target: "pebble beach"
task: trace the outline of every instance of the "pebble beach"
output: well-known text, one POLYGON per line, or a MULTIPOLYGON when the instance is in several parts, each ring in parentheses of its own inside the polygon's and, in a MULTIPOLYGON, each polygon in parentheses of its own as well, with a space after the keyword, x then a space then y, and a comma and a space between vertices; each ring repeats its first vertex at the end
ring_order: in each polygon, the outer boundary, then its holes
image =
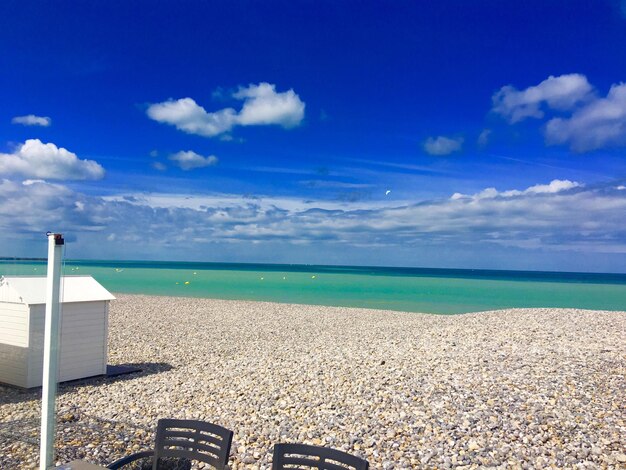
MULTIPOLYGON (((166 417, 207 420, 234 430, 230 469, 270 469, 272 445, 279 442, 299 442, 334 447, 366 458, 373 469, 472 468, 626 468, 626 312, 561 309, 514 309, 456 315, 433 315, 377 310, 258 302, 131 295, 118 295, 109 310, 109 364, 138 366, 142 372, 115 377, 87 379, 59 386, 56 458, 59 464, 78 458, 105 465, 126 454, 150 448, 157 419, 166 417)), ((38 440, 41 389, 23 390, 0 385, 0 469, 37 468, 38 440)))

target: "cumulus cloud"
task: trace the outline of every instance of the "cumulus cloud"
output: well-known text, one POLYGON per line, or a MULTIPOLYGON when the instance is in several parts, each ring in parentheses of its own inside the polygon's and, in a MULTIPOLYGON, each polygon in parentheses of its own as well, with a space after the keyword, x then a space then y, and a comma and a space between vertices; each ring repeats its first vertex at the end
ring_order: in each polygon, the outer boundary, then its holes
POLYGON ((532 86, 520 91, 511 86, 502 87, 492 98, 493 104, 492 110, 505 118, 512 124, 528 118, 543 118, 546 110, 558 111, 560 115, 550 117, 545 126, 545 140, 547 145, 568 145, 574 152, 586 152, 603 148, 626 146, 626 83, 613 84, 606 97, 600 97, 583 74, 570 74, 556 77, 551 76, 536 86, 532 86))
POLYGON ((28 139, 15 152, 7 154, 0 152, 0 175, 17 175, 29 178, 35 178, 55 180, 74 180, 101 179, 105 173, 103 167, 93 160, 81 160, 73 153, 52 143, 43 143, 37 139, 28 139))
POLYGON ((443 136, 439 136, 435 138, 429 137, 424 143, 423 147, 426 152, 431 155, 444 156, 461 150, 464 141, 463 137, 451 138, 443 136))
POLYGON ((471 199, 475 200, 488 198, 505 197, 511 197, 527 195, 552 194, 577 188, 584 186, 580 183, 567 180, 560 180, 556 179, 547 184, 538 184, 522 190, 509 190, 500 192, 495 188, 491 187, 483 190, 478 193, 471 195, 466 195, 459 193, 454 193, 451 197, 452 200, 465 199, 471 199))
POLYGON ((218 159, 216 156, 212 155, 205 157, 198 154, 192 151, 180 151, 168 157, 170 160, 175 162, 177 166, 186 171, 193 169, 216 165, 218 163, 218 159))
POLYGON ((504 86, 492 96, 492 111, 504 117, 512 124, 528 118, 540 118, 544 117, 543 105, 555 110, 564 111, 571 110, 581 103, 593 98, 593 88, 584 75, 580 74, 567 74, 556 77, 550 76, 538 85, 529 87, 523 90, 519 90, 510 85, 504 86))
POLYGON ((236 123, 236 111, 231 108, 227 108, 214 112, 209 113, 204 108, 200 106, 191 98, 184 98, 176 100, 170 100, 152 105, 148 108, 147 113, 150 118, 156 121, 173 125, 178 129, 189 134, 195 134, 207 137, 212 137, 231 130, 236 123))
POLYGON ((51 118, 49 117, 35 116, 37 115, 29 114, 31 115, 17 116, 12 118, 11 122, 14 124, 18 124, 26 126, 40 126, 47 127, 51 125, 51 118))
POLYGON ((548 121, 545 129, 546 143, 551 144, 568 144, 573 151, 584 152, 611 146, 621 146, 626 145, 626 83, 621 83, 612 86, 606 98, 597 98, 574 112, 570 118, 554 118, 548 121))
POLYGON ((159 122, 169 124, 184 132, 209 137, 215 136, 229 132, 236 126, 265 125, 279 125, 285 128, 291 128, 300 124, 304 117, 305 104, 292 89, 285 92, 277 92, 275 85, 263 82, 257 85, 252 84, 245 88, 241 87, 232 97, 243 102, 241 110, 237 111, 233 108, 226 108, 213 112, 209 112, 190 97, 153 104, 147 110, 147 115, 152 119, 159 122))
POLYGON ((238 116, 238 123, 241 125, 260 125, 277 124, 287 128, 291 128, 299 125, 304 117, 305 104, 300 99, 298 95, 291 89, 286 92, 277 93, 274 85, 267 83, 261 83, 258 85, 251 85, 246 88, 240 88, 238 92, 233 95, 236 99, 244 100, 243 106, 238 116))
POLYGON ((583 186, 582 184, 577 182, 573 182, 569 180, 560 180, 556 179, 547 184, 540 184, 532 186, 523 191, 522 194, 536 194, 555 193, 568 190, 579 187, 583 186))

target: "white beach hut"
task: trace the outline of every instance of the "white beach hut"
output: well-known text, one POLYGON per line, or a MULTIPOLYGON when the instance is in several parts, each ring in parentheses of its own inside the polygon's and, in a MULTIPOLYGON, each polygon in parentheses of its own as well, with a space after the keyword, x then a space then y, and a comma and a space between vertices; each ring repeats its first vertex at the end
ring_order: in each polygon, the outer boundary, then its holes
MULTIPOLYGON (((6 276, 0 278, 0 381, 25 388, 42 386, 44 334, 46 294, 46 276, 6 276)), ((108 312, 110 301, 116 298, 90 276, 62 276, 60 292, 61 310, 58 381, 65 381, 105 374, 107 365, 108 312)))

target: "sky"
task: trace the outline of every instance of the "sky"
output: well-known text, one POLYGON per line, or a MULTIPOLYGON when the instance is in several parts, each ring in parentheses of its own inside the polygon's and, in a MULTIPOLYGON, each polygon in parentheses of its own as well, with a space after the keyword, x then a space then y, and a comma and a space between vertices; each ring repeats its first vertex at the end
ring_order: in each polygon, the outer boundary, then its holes
POLYGON ((67 240, 67 258, 287 263, 575 271, 626 272, 626 2, 616 0, 578 1, 328 1, 53 1, 8 1, 0 3, 0 257, 42 257, 47 251, 46 231, 62 232, 67 240))

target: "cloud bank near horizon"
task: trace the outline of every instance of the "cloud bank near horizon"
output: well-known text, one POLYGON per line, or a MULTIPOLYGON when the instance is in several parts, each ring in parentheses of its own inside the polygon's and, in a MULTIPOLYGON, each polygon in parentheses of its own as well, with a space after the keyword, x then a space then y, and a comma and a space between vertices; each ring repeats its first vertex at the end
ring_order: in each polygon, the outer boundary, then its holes
MULTIPOLYGON (((557 251, 569 250, 582 253, 607 253, 626 254, 626 192, 623 185, 613 184, 600 187, 587 187, 573 181, 559 180, 526 188, 500 191, 490 188, 472 195, 454 194, 447 199, 427 200, 404 206, 377 206, 353 208, 319 201, 304 206, 301 202, 271 198, 252 199, 233 196, 203 200, 200 196, 184 196, 191 204, 167 203, 139 194, 105 198, 79 193, 64 185, 37 180, 20 181, 0 180, 0 228, 27 234, 43 233, 53 226, 64 232, 74 232, 87 244, 90 237, 102 241, 101 233, 113 240, 135 246, 153 245, 156 250, 166 242, 179 244, 190 250, 199 250, 217 244, 239 244, 263 250, 263 244, 278 242, 293 246, 307 246, 320 243, 345 248, 407 248, 429 246, 452 247, 503 246, 525 250, 546 249, 557 251), (15 214, 14 207, 23 208, 19 215, 15 214)), ((110 252, 114 257, 115 247, 111 245, 110 252)))
POLYGON ((278 125, 286 129, 298 126, 304 118, 305 104, 292 88, 284 92, 276 92, 276 85, 261 81, 258 85, 252 84, 247 87, 240 87, 238 91, 232 94, 232 98, 243 102, 242 108, 238 111, 233 108, 226 108, 213 112, 209 112, 190 97, 175 100, 171 99, 166 101, 150 105, 146 112, 149 118, 161 123, 169 124, 186 133, 208 137, 212 137, 228 133, 238 126, 269 125, 278 125))

